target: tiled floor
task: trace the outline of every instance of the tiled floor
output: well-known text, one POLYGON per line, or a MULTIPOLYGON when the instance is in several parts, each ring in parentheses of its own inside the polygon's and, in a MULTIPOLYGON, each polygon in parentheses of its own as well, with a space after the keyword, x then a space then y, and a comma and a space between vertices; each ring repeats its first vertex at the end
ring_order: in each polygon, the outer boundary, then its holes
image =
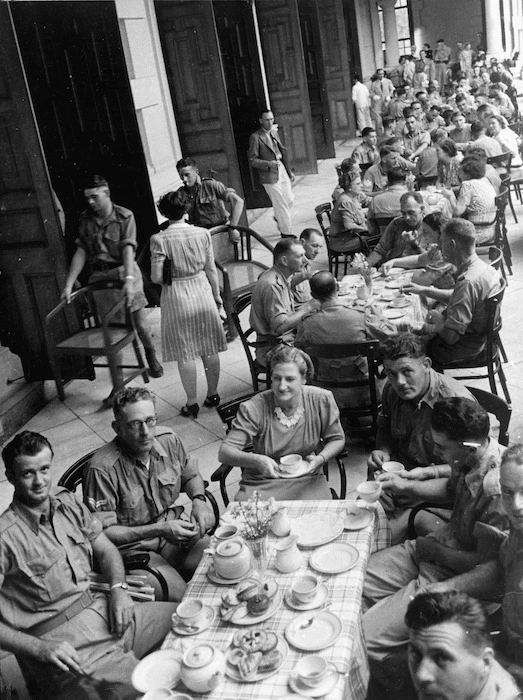
MULTIPOLYGON (((63 404, 56 398, 54 386, 50 381, 46 384, 50 402, 24 427, 46 434, 55 451, 54 476, 56 482, 65 470, 80 457, 113 437, 111 412, 100 408, 102 399, 110 392, 109 375, 102 369, 94 382, 76 380, 66 387, 66 399, 63 404)), ((157 408, 161 424, 169 426, 180 435, 187 449, 198 459, 202 474, 207 480, 218 465, 217 453, 224 430, 215 410, 201 408, 198 420, 186 419, 179 415, 179 409, 185 402, 176 363, 166 364, 164 378, 151 380, 148 386, 157 395, 157 408)), ((522 224, 514 224, 509 213, 509 235, 515 262, 503 306, 503 339, 510 361, 505 369, 510 386, 514 412, 510 430, 512 443, 523 439, 523 356, 523 336, 521 332, 521 304, 523 285, 523 247, 522 224)), ((329 201, 336 182, 334 164, 349 155, 355 142, 347 141, 337 144, 336 158, 318 162, 318 173, 298 178, 295 187, 294 229, 297 234, 305 227, 317 227, 314 211, 314 205, 329 201)), ((239 340, 234 340, 221 356, 222 368, 219 392, 224 401, 252 391, 247 363, 239 340)), ((349 490, 365 477, 365 454, 362 447, 357 446, 350 450, 348 462, 349 490)), ((256 212, 257 218, 251 221, 251 226, 273 244, 280 238, 270 209, 256 212)), ((0 473, 0 513, 9 503, 12 496, 12 488, 5 478, 3 464, 0 473)), ((160 346, 159 329, 160 309, 150 309, 149 317, 158 347, 160 346)), ((205 381, 201 367, 199 382, 199 397, 201 403, 205 396, 205 381)), ((326 255, 324 250, 315 264, 316 268, 326 268, 326 255)), ((523 206, 519 205, 516 209, 519 220, 523 222, 523 206)), ((260 260, 267 259, 263 248, 255 251, 260 260)), ((478 385, 488 389, 487 380, 481 380, 478 385)), ((210 490, 217 491, 218 485, 213 483, 210 490)))

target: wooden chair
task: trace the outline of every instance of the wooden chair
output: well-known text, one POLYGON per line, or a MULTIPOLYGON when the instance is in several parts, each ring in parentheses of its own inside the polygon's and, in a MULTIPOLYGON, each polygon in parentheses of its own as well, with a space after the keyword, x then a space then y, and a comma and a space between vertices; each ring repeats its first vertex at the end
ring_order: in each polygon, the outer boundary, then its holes
POLYGON ((452 361, 440 367, 441 371, 450 370, 475 369, 486 368, 486 374, 476 374, 464 376, 455 376, 456 379, 466 381, 472 379, 488 378, 492 394, 497 395, 496 374, 500 381, 507 403, 511 404, 511 400, 502 364, 502 359, 500 337, 500 332, 502 324, 501 315, 501 306, 507 283, 502 279, 502 289, 495 295, 487 300, 487 336, 484 350, 474 359, 452 361))
MULTIPOLYGON (((145 571, 153 576, 156 580, 162 592, 163 601, 169 601, 169 589, 167 581, 161 570, 149 564, 148 554, 145 550, 144 552, 122 552, 126 571, 128 573, 134 570, 140 570, 145 571)), ((93 450, 79 459, 70 467, 64 473, 58 481, 58 486, 67 489, 74 493, 82 483, 84 475, 96 450, 93 450)), ((205 495, 211 504, 215 518, 215 528, 219 522, 219 509, 216 500, 213 495, 205 489, 205 495)), ((207 488, 208 483, 204 482, 207 488)))
MULTIPOLYGON (((501 397, 475 387, 468 386, 466 387, 485 410, 496 418, 499 424, 497 441, 504 446, 509 446, 509 427, 512 411, 511 406, 501 397)), ((446 505, 427 502, 423 502, 413 507, 409 515, 408 526, 408 539, 415 539, 417 535, 415 524, 416 515, 422 510, 441 517, 440 511, 446 505)))
POLYGON ((511 175, 509 171, 505 173, 500 173, 501 185, 502 188, 506 188, 508 191, 508 201, 515 223, 518 223, 516 214, 512 198, 510 189, 511 185, 511 175))
POLYGON ((260 235, 250 228, 239 226, 234 227, 240 234, 240 240, 235 243, 230 241, 229 232, 233 227, 226 225, 213 227, 210 231, 216 264, 220 279, 220 289, 226 314, 229 324, 229 337, 237 337, 236 329, 232 321, 232 315, 235 301, 243 294, 252 290, 259 276, 263 271, 269 269, 267 265, 253 258, 253 241, 259 243, 261 247, 270 253, 272 261, 273 246, 264 240, 260 235))
MULTIPOLYGON (((251 398, 255 394, 248 394, 232 400, 217 407, 217 411, 225 427, 226 433, 229 432, 240 405, 245 401, 251 398)), ((223 464, 211 475, 211 481, 218 481, 220 486, 220 490, 225 506, 229 504, 230 498, 228 493, 226 479, 235 467, 223 464)), ((340 483, 340 491, 339 496, 331 487, 331 493, 334 499, 344 499, 346 496, 346 489, 347 485, 345 465, 342 460, 343 454, 335 458, 336 464, 339 471, 340 483)), ((329 470, 329 463, 323 465, 324 473, 328 480, 329 470)), ((252 452, 252 446, 248 446, 244 451, 252 452)))
POLYGON ((315 368, 315 377, 314 384, 323 388, 332 389, 355 389, 367 387, 369 392, 369 401, 362 406, 348 406, 340 409, 340 415, 347 419, 351 438, 361 437, 368 441, 374 441, 377 429, 377 420, 379 405, 376 383, 378 368, 377 355, 380 341, 373 340, 360 343, 328 344, 315 344, 304 347, 304 351, 310 356, 315 368), (328 372, 322 371, 322 365, 329 360, 355 359, 364 357, 367 367, 367 377, 362 373, 361 379, 346 378, 339 376, 332 378, 324 377, 328 372))
MULTIPOLYGON (((474 223, 475 228, 480 230, 485 227, 495 226, 494 245, 502 251, 502 259, 500 262, 500 271, 506 281, 505 264, 510 274, 512 274, 512 255, 507 235, 506 214, 506 208, 508 203, 509 191, 505 186, 495 198, 496 210, 495 216, 492 221, 482 224, 474 223)), ((490 246, 476 246, 476 252, 480 255, 486 255, 490 246)))
MULTIPOLYGON (((63 377, 59 359, 65 356, 78 356, 87 358, 105 356, 108 362, 95 364, 92 367, 109 367, 114 389, 122 388, 119 369, 132 369, 123 381, 124 385, 141 374, 145 382, 150 382, 135 324, 133 315, 129 310, 124 296, 105 314, 98 311, 95 293, 122 288, 123 283, 118 281, 100 281, 81 288, 73 293, 69 304, 62 300, 45 318, 45 336, 48 355, 56 386, 59 399, 65 401, 64 385, 66 381, 63 377), (118 354, 128 345, 132 345, 136 359, 136 365, 119 364, 118 354), (76 327, 76 332, 69 336, 67 328, 76 327), (124 324, 119 321, 123 313, 125 320, 124 324)), ((94 380, 94 372, 90 378, 94 380)))
POLYGON ((365 236, 361 236, 355 232, 354 246, 349 250, 341 252, 334 249, 331 244, 330 231, 331 208, 331 203, 325 203, 315 207, 315 213, 326 244, 328 259, 329 270, 337 279, 339 272, 340 263, 343 263, 343 275, 347 274, 350 260, 354 253, 360 252, 369 253, 369 248, 365 236), (325 217, 327 218, 328 224, 325 223, 325 217))
POLYGON ((268 387, 268 376, 267 369, 256 360, 256 348, 269 347, 266 342, 249 339, 255 336, 255 331, 250 326, 246 328, 242 325, 242 321, 240 315, 250 306, 252 296, 251 292, 247 292, 238 297, 235 301, 231 315, 233 323, 243 345, 249 366, 254 393, 260 390, 259 385, 260 381, 265 383, 268 387))

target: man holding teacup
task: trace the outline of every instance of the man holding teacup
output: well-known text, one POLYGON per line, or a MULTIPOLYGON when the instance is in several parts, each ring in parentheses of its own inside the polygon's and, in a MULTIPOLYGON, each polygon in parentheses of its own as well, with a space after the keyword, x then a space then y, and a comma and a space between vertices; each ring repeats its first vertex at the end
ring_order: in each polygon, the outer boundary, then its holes
POLYGON ((145 552, 149 558, 149 564, 161 568, 168 583, 170 600, 181 600, 186 588, 185 582, 191 578, 209 541, 205 534, 214 524, 214 516, 211 508, 206 502, 204 484, 195 460, 187 454, 179 438, 168 428, 156 426, 157 420, 154 395, 143 387, 125 388, 114 396, 113 407, 115 419, 112 424, 116 437, 94 454, 83 480, 84 503, 102 520, 106 536, 124 552, 145 552), (184 508, 174 505, 183 490, 192 501, 190 518, 183 520, 184 508))

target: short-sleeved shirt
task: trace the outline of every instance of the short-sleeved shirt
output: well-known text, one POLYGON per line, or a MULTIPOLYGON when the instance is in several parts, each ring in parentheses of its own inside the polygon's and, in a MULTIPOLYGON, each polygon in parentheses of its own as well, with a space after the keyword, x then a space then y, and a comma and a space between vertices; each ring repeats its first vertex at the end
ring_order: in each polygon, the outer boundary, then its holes
MULTIPOLYGON (((518 641, 521 649, 523 650, 523 533, 511 529, 508 540, 502 545, 499 558, 504 571, 504 594, 502 606, 503 614, 503 627, 508 636, 518 641)), ((518 662, 523 665, 523 657, 518 662)))
MULTIPOLYGON (((487 310, 486 301, 500 290, 501 284, 499 273, 481 260, 474 253, 460 265, 455 274, 455 285, 444 313, 444 328, 463 337, 458 342, 462 341, 468 345, 472 343, 479 353, 486 343, 487 323, 487 310)), ((456 357, 460 356, 456 347, 456 357)))
POLYGON ((136 225, 133 213, 129 210, 113 203, 113 209, 108 218, 99 226, 91 209, 87 209, 81 214, 76 245, 86 252, 88 261, 92 262, 97 259, 106 262, 123 263, 122 251, 125 246, 130 245, 135 249, 137 244, 136 233, 136 225))
MULTIPOLYGON (((255 284, 252 294, 250 318, 250 324, 256 332, 258 341, 265 341, 269 344, 275 344, 279 341, 292 342, 294 338, 294 331, 290 330, 280 334, 276 332, 277 327, 286 319, 288 315, 294 313, 294 302, 289 282, 277 266, 273 267, 262 273, 255 284)), ((257 353, 257 357, 261 361, 260 353, 257 353)))
POLYGON ((456 143, 468 143, 471 139, 471 128, 469 124, 465 124, 462 128, 455 127, 449 131, 449 138, 456 143))
POLYGON ((496 215, 496 193, 490 181, 485 177, 481 178, 468 180, 462 182, 457 199, 457 205, 466 207, 463 216, 474 224, 476 229, 476 244, 481 245, 493 242, 495 234, 495 225, 493 222, 496 215))
POLYGON ((84 501, 90 510, 94 512, 115 513, 118 524, 131 527, 147 524, 165 511, 169 506, 173 505, 189 481, 199 474, 197 461, 187 454, 180 440, 171 429, 158 426, 151 450, 148 467, 132 457, 126 452, 118 438, 105 445, 94 454, 83 480, 84 501))
POLYGON ((416 151, 421 145, 425 144, 430 147, 431 138, 429 132, 425 131, 417 130, 414 134, 410 134, 405 130, 404 137, 405 151, 407 155, 410 155, 416 151))
POLYGON ((411 236, 407 237, 403 236, 403 232, 407 231, 408 227, 403 217, 399 217, 391 221, 375 248, 369 257, 369 261, 372 266, 396 258, 420 254, 426 250, 434 243, 439 243, 438 234, 433 231, 430 227, 423 222, 418 230, 411 232, 411 236))
POLYGON ((449 522, 437 530, 437 540, 447 546, 455 548, 462 547, 468 551, 478 551, 478 541, 474 531, 476 523, 480 522, 502 531, 508 529, 508 519, 501 503, 501 490, 499 478, 499 467, 504 449, 495 439, 491 438, 485 451, 474 465, 470 465, 466 470, 453 468, 447 486, 447 491, 453 501, 453 508, 449 522))
POLYGON ((24 631, 61 614, 77 601, 89 587, 89 574, 92 569, 92 544, 102 531, 102 523, 67 489, 57 489, 50 499, 50 515, 38 514, 24 505, 15 497, 9 507, 0 517, 0 619, 10 627, 24 631))
POLYGON ((388 187, 382 192, 376 195, 372 200, 369 206, 367 215, 369 220, 373 218, 378 218, 397 217, 401 215, 400 199, 408 190, 405 184, 394 184, 388 187))
POLYGON ((345 231, 353 229, 360 230, 366 230, 366 219, 365 214, 359 201, 350 195, 343 192, 337 199, 332 210, 331 216, 330 236, 332 240, 345 231))
POLYGON ((474 399, 462 383, 450 377, 438 373, 431 369, 428 389, 422 398, 417 401, 409 401, 402 399, 387 380, 382 395, 382 406, 378 419, 378 426, 383 428, 392 438, 393 446, 393 455, 403 462, 407 469, 417 466, 426 466, 437 461, 438 457, 435 453, 430 424, 434 404, 441 399, 458 396, 474 399))
POLYGON ((361 142, 354 150, 351 155, 354 161, 362 164, 375 163, 379 162, 380 158, 378 148, 371 146, 365 142, 361 142))
POLYGON ((387 187, 388 181, 387 173, 383 168, 380 162, 371 166, 365 173, 363 181, 366 192, 375 192, 383 190, 387 187))
POLYGON ((191 201, 191 206, 188 212, 188 223, 206 228, 210 228, 224 224, 229 220, 229 215, 223 203, 228 200, 228 195, 231 190, 222 183, 212 178, 198 178, 196 183, 192 188, 185 187, 182 189, 188 194, 191 201))

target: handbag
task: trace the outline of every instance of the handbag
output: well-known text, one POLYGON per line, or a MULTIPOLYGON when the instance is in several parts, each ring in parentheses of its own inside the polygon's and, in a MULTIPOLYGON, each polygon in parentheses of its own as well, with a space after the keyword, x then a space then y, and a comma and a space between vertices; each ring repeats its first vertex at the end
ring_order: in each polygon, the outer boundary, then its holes
POLYGON ((172 285, 172 263, 171 258, 165 257, 163 264, 162 273, 162 280, 163 284, 172 285))

